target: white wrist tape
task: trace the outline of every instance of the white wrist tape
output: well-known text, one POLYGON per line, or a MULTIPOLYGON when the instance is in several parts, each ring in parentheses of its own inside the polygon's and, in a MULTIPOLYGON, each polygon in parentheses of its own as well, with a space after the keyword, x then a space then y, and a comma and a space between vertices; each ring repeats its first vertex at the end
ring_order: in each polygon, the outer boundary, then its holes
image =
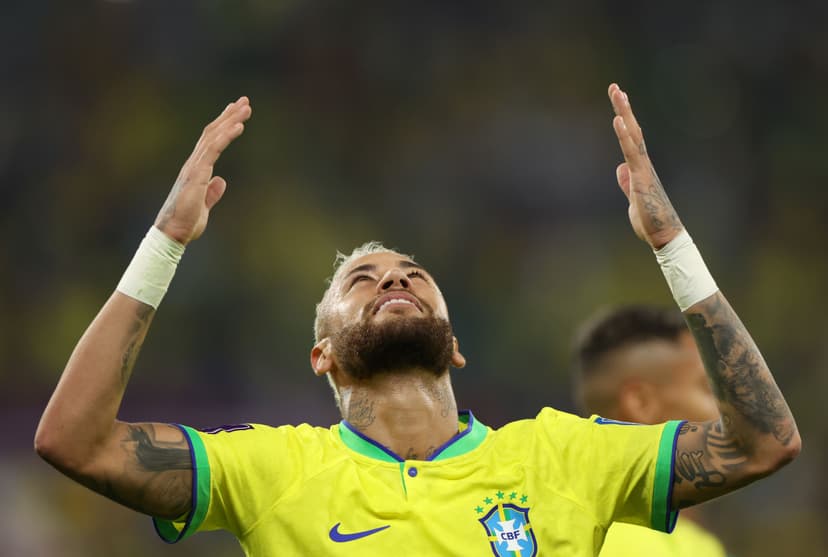
POLYGON ((674 298, 682 312, 686 310, 694 304, 710 296, 719 290, 703 260, 700 253, 689 234, 686 230, 682 230, 674 239, 660 249, 655 251, 656 258, 666 279, 674 298))
POLYGON ((121 279, 116 290, 126 295, 151 306, 156 309, 163 298, 171 281, 186 246, 171 239, 153 225, 141 243, 132 260, 121 279))

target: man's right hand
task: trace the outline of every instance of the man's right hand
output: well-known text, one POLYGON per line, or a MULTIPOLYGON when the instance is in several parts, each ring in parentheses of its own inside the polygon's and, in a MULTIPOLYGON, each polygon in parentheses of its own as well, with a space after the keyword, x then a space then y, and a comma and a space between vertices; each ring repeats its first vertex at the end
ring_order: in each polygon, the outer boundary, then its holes
POLYGON ((213 176, 213 167, 220 155, 229 144, 244 132, 244 123, 250 118, 252 111, 248 98, 244 96, 229 104, 215 120, 206 126, 192 153, 183 166, 166 200, 155 221, 155 226, 172 239, 184 245, 201 236, 207 224, 209 212, 222 196, 227 186, 226 180, 219 176, 213 176))
MULTIPOLYGON (((76 346, 42 417, 35 438, 35 450, 46 460, 73 479, 126 506, 154 516, 171 519, 182 516, 192 505, 192 466, 188 444, 181 430, 173 426, 159 423, 124 423, 116 419, 129 377, 155 312, 153 306, 116 291, 102 308, 76 346)), ((184 244, 199 237, 205 229, 210 210, 220 199, 226 187, 225 179, 213 175, 213 166, 224 149, 243 132, 245 121, 251 117, 251 108, 246 96, 229 105, 220 116, 205 128, 193 152, 184 165, 154 225, 172 239, 184 244)))

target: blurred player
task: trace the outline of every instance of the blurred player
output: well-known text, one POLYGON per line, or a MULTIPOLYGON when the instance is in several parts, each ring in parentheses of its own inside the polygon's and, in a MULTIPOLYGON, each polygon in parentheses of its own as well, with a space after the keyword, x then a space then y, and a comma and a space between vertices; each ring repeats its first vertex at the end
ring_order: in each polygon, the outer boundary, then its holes
MULTIPOLYGON (((120 422, 115 418, 139 349, 186 245, 202 235, 210 212, 225 192, 226 182, 212 172, 219 155, 243 130, 252 108, 243 96, 206 128, 119 285, 80 340, 41 419, 34 442, 38 453, 68 476, 122 504, 155 517, 160 535, 173 542, 199 529, 225 528, 236 535, 248 555, 441 555, 595 555, 611 522, 624 521, 670 531, 678 510, 727 493, 776 471, 799 453, 800 442, 794 419, 753 341, 716 286, 655 175, 626 95, 614 84, 608 91, 616 115, 612 123, 626 161, 617 168, 618 183, 629 200, 629 217, 635 233, 651 247, 688 322, 718 396, 719 417, 708 421, 632 426, 586 420, 547 408, 536 416, 493 431, 456 406, 448 369, 466 364, 450 326, 446 303, 433 277, 409 256, 370 244, 342 259, 316 311, 316 341, 309 354, 313 371, 329 378, 344 420, 330 428, 242 425, 199 431, 173 424, 120 422)), ((473 274, 459 260, 457 272, 473 274)))
MULTIPOLYGON (((654 424, 675 420, 704 421, 718 417, 716 402, 695 343, 680 312, 647 306, 626 306, 600 313, 584 324, 576 339, 574 350, 578 401, 583 412, 611 419, 644 424, 654 424)), ((610 528, 601 551, 601 557, 649 556, 672 557, 725 557, 726 553, 720 542, 695 522, 700 518, 700 507, 695 507, 683 512, 672 535, 616 521, 610 528)))

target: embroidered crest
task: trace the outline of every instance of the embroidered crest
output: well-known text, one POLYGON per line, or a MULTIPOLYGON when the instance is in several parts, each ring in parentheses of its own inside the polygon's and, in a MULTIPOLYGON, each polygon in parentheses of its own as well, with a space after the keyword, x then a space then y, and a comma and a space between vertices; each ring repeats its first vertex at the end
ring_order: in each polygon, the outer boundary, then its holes
MULTIPOLYGON (((537 542, 529 520, 529 508, 519 506, 513 502, 504 502, 505 500, 518 501, 525 504, 529 498, 524 494, 518 499, 516 491, 508 495, 501 491, 497 491, 496 498, 487 497, 483 500, 485 504, 494 504, 479 521, 485 529, 494 555, 498 557, 534 557, 537 553, 537 542)), ((475 509, 479 515, 484 511, 483 507, 479 506, 475 509)))

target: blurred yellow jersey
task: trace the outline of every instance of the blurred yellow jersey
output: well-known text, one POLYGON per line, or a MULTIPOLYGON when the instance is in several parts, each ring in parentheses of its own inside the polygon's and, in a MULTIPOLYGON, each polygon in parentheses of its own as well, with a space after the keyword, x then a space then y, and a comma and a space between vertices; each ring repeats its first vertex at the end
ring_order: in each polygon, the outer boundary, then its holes
POLYGON ((715 536, 689 520, 678 521, 672 534, 668 535, 638 526, 622 523, 616 523, 611 526, 607 534, 604 545, 600 553, 600 557, 640 557, 644 556, 673 557, 726 557, 727 554, 723 546, 715 536))
POLYGON ((181 426, 189 441, 194 464, 193 509, 178 523, 155 519, 156 528, 164 540, 173 543, 197 530, 226 529, 236 536, 249 557, 302 556, 437 556, 563 557, 596 555, 612 521, 624 521, 670 532, 677 516, 669 511, 674 449, 680 421, 655 426, 623 424, 597 417, 588 420, 547 408, 534 419, 513 422, 496 431, 480 423, 468 412, 460 414, 458 433, 425 461, 403 459, 343 421, 333 427, 238 425, 200 431, 181 426))

